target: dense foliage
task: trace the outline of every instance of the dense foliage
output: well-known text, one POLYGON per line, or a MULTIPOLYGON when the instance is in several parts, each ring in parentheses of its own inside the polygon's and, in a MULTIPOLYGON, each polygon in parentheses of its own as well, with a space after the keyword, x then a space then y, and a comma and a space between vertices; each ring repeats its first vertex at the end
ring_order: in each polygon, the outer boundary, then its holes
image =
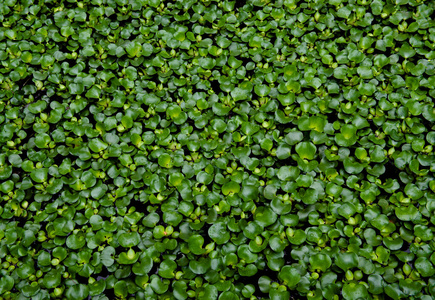
POLYGON ((203 0, 38 0, 2 0, 0 4, 0 299, 224 299, 435 299, 435 189, 434 128, 435 44, 434 1, 414 0, 276 0, 221 1, 203 0))

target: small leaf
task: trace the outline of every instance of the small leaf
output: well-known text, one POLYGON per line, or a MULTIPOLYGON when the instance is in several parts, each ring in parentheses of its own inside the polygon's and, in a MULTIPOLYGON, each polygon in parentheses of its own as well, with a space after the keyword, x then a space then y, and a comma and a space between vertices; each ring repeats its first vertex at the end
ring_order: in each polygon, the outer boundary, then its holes
POLYGON ((7 292, 11 290, 14 286, 14 281, 13 277, 7 275, 3 275, 0 279, 0 294, 4 295, 7 292))
POLYGON ((84 236, 85 235, 71 235, 67 237, 66 242, 66 246, 71 249, 76 250, 82 248, 86 244, 86 240, 84 236))
POLYGON ((108 145, 100 139, 99 138, 95 138, 90 140, 88 146, 89 144, 89 147, 92 151, 97 153, 106 149, 107 149, 108 145))
POLYGON ((339 267, 345 271, 358 266, 358 258, 356 254, 355 253, 351 253, 345 252, 347 253, 340 253, 338 254, 335 262, 337 265, 339 267))
POLYGON ((115 250, 112 246, 107 246, 109 247, 104 248, 102 252, 101 253, 101 259, 104 266, 109 267, 114 263, 114 256, 116 251, 115 250))
POLYGON ((200 235, 195 234, 197 235, 193 235, 188 239, 188 243, 189 249, 193 254, 198 255, 202 255, 206 250, 202 248, 202 247, 204 243, 204 238, 200 235))
POLYGON ((152 277, 150 285, 152 289, 155 293, 160 295, 165 293, 168 290, 169 284, 162 282, 162 280, 156 276, 157 277, 152 277))
POLYGON ((250 94, 248 90, 237 87, 232 92, 231 90, 231 95, 235 101, 238 101, 248 99, 248 97, 250 94))
POLYGON ((254 91, 258 96, 263 97, 267 96, 270 93, 271 89, 269 86, 265 85, 257 85, 254 87, 254 91))
POLYGON ((208 233, 210 237, 211 238, 218 244, 223 244, 227 243, 230 238, 230 234, 225 223, 223 222, 216 222, 209 228, 208 233))
POLYGON ((421 218, 421 214, 420 213, 416 207, 412 205, 411 205, 407 207, 403 206, 397 207, 395 209, 396 216, 400 219, 398 220, 407 221, 415 221, 421 218))
POLYGON ((240 186, 237 182, 231 181, 222 186, 222 192, 224 195, 235 194, 239 192, 240 190, 240 186))
POLYGON ((368 299, 369 295, 366 288, 363 284, 352 283, 346 284, 345 284, 342 291, 344 299, 349 300, 351 300, 368 299))
POLYGON ((400 49, 399 50, 399 54, 406 59, 413 57, 416 53, 416 51, 407 43, 403 43, 400 49))
POLYGON ((315 145, 313 143, 309 142, 301 142, 296 145, 296 151, 301 158, 310 160, 314 159, 317 149, 315 145))
POLYGON ((319 253, 309 257, 311 258, 309 259, 311 267, 315 270, 319 270, 323 272, 326 272, 330 266, 331 266, 332 262, 331 258, 327 255, 322 253, 319 253))
POLYGON ((65 297, 69 300, 82 300, 87 298, 89 294, 89 289, 87 285, 83 284, 77 284, 69 287, 67 289, 65 293, 65 297))
POLYGON ((138 233, 136 232, 130 232, 126 233, 122 233, 118 238, 118 241, 121 246, 125 248, 129 248, 138 245, 140 241, 140 237, 138 233))
POLYGON ((158 159, 158 164, 162 167, 167 168, 171 168, 173 167, 173 163, 172 159, 170 155, 166 153, 160 155, 158 159))
POLYGON ((300 282, 301 278, 300 274, 298 270, 290 266, 284 266, 281 270, 278 275, 278 278, 282 281, 284 285, 289 286, 287 287, 292 288, 294 287, 300 282))
POLYGON ((38 169, 33 169, 30 175, 32 179, 33 180, 38 183, 43 183, 47 181, 48 177, 48 169, 46 168, 42 168, 38 169))
POLYGON ((166 259, 160 263, 159 270, 158 274, 163 278, 167 278, 169 279, 174 278, 175 275, 174 272, 176 270, 177 266, 176 262, 172 260, 166 259))
POLYGON ((125 49, 126 49, 126 51, 130 57, 135 57, 140 56, 142 50, 142 46, 139 42, 135 41, 131 41, 133 42, 128 42, 125 49))
POLYGON ((435 269, 431 262, 425 257, 419 257, 415 262, 415 266, 420 275, 424 277, 430 277, 434 275, 435 273, 435 269))
POLYGON ((286 230, 286 234, 288 239, 291 244, 296 245, 300 245, 306 241, 306 232, 300 229, 294 230, 289 228, 289 229, 286 230))
POLYGON ((44 276, 43 281, 43 283, 45 287, 49 289, 57 287, 61 282, 61 273, 57 270, 51 270, 44 276))
POLYGON ((96 86, 92 86, 92 88, 86 92, 85 97, 93 99, 100 99, 101 95, 101 90, 100 88, 96 86))

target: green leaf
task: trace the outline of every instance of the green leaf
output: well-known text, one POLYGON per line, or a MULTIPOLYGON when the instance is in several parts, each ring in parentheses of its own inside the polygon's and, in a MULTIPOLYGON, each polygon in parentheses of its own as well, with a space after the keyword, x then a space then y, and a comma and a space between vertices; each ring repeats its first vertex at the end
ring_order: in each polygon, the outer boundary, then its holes
POLYGON ((249 95, 250 95, 250 91, 246 89, 243 89, 238 87, 231 91, 231 96, 233 97, 234 101, 238 101, 248 99, 249 95))
POLYGON ((338 10, 336 15, 341 18, 346 19, 350 16, 351 12, 351 10, 346 6, 343 7, 338 10))
POLYGON ((356 213, 356 209, 354 205, 351 203, 343 203, 337 210, 337 212, 346 219, 348 219, 353 215, 356 213))
POLYGON ((341 127, 340 132, 342 133, 336 134, 335 139, 336 143, 340 146, 347 147, 351 146, 356 143, 357 137, 356 133, 357 129, 354 125, 350 124, 346 124, 341 127))
POLYGON ((378 0, 374 0, 376 1, 372 1, 370 5, 373 15, 380 15, 382 12, 383 6, 384 6, 382 1, 378 0))
POLYGON ((287 93, 289 94, 283 94, 285 95, 280 94, 278 95, 278 99, 283 106, 288 106, 294 103, 295 99, 295 94, 291 93, 287 93))
POLYGON ((163 153, 165 154, 160 155, 158 159, 158 163, 161 167, 168 168, 172 168, 173 166, 173 162, 171 156, 169 154, 163 153))
POLYGON ((405 186, 405 191, 406 195, 412 199, 412 200, 416 200, 422 198, 424 194, 416 185, 409 183, 405 186))
POLYGON ((13 40, 15 40, 17 36, 16 37, 16 33, 15 31, 11 29, 7 29, 6 31, 5 29, 4 35, 10 39, 13 40))
POLYGON ((288 245, 289 244, 288 241, 285 240, 275 235, 269 239, 269 245, 272 250, 276 252, 280 252, 284 250, 288 245))
POLYGON ((169 284, 166 283, 156 276, 154 277, 152 277, 150 285, 153 291, 157 294, 164 294, 168 289, 169 284))
POLYGON ((82 300, 87 298, 89 294, 89 289, 87 285, 81 284, 77 284, 71 286, 66 289, 65 296, 68 300, 70 299, 73 300, 82 300))
POLYGON ((51 141, 51 139, 49 135, 45 133, 39 133, 35 138, 35 145, 39 148, 43 149, 44 148, 48 148, 51 141))
POLYGON ((34 114, 41 113, 43 111, 44 111, 47 106, 47 102, 46 102, 42 100, 39 100, 34 103, 30 104, 28 107, 29 111, 34 114))
POLYGON ((147 57, 151 55, 152 54, 154 50, 153 46, 149 43, 144 43, 142 46, 142 54, 147 57))
POLYGON ((369 79, 373 78, 373 72, 370 67, 360 66, 357 69, 357 71, 360 77, 364 79, 369 79))
POLYGON ((106 149, 109 145, 101 140, 102 139, 96 138, 95 139, 91 139, 88 144, 89 147, 92 151, 97 153, 102 151, 106 149))
POLYGON ((126 115, 124 116, 123 116, 121 120, 121 124, 126 128, 128 129, 132 127, 133 125, 133 121, 131 117, 126 115))
POLYGON ((105 185, 98 185, 98 184, 92 189, 91 194, 91 196, 95 199, 100 199, 104 196, 108 189, 109 188, 105 185))
POLYGON ((252 239, 253 239, 262 232, 264 228, 261 226, 256 222, 249 222, 246 226, 242 228, 244 234, 247 238, 252 239))
POLYGON ((82 51, 82 54, 87 57, 89 57, 95 55, 96 51, 95 50, 92 46, 85 46, 82 51))
POLYGON ((47 181, 48 177, 48 169, 46 168, 42 168, 38 169, 33 169, 30 175, 32 179, 33 180, 38 183, 43 183, 47 181))
POLYGON ((306 232, 300 229, 294 230, 289 228, 289 229, 286 230, 286 234, 288 239, 291 244, 296 245, 300 245, 306 241, 306 232))
POLYGON ((204 243, 204 239, 201 235, 197 235, 197 234, 190 237, 189 236, 188 243, 189 249, 193 254, 198 255, 202 255, 206 250, 202 248, 202 247, 204 243))
POLYGON ((101 90, 100 88, 96 86, 92 86, 92 88, 87 91, 85 95, 85 97, 93 99, 100 99, 101 95, 101 90))
POLYGON ((257 85, 254 87, 254 91, 258 96, 263 97, 267 96, 270 93, 271 89, 269 86, 263 85, 257 85))
POLYGON ((227 195, 234 194, 238 193, 240 190, 240 186, 237 182, 231 181, 222 186, 222 193, 227 196, 227 195))
POLYGON ((289 286, 287 287, 292 288, 294 287, 300 282, 301 278, 300 274, 298 270, 290 266, 284 266, 281 270, 278 275, 278 278, 282 281, 284 285, 289 286))
POLYGON ((41 58, 41 62, 40 60, 41 66, 42 68, 46 69, 53 65, 55 61, 55 59, 52 55, 48 54, 44 54, 41 58))
POLYGON ((101 251, 101 256, 102 262, 104 266, 109 267, 114 264, 114 257, 113 257, 116 251, 115 250, 112 246, 107 246, 109 247, 104 248, 102 252, 101 251))
POLYGON ((273 224, 277 219, 277 215, 273 210, 268 207, 266 207, 262 206, 257 209, 254 215, 254 218, 257 223, 261 226, 266 227, 273 224))
POLYGON ((407 221, 415 221, 420 219, 421 218, 421 214, 420 213, 416 207, 412 205, 411 205, 407 207, 403 206, 397 207, 395 209, 396 216, 400 219, 398 220, 407 221))
POLYGON ((195 274, 199 275, 206 274, 207 272, 210 268, 210 259, 203 257, 202 257, 198 260, 191 260, 189 263, 189 269, 195 274))
POLYGON ((431 262, 426 258, 424 257, 419 257, 415 262, 415 267, 421 276, 426 277, 430 277, 434 275, 435 273, 435 269, 431 262))
POLYGON ((218 244, 224 244, 228 242, 230 238, 230 234, 225 223, 223 222, 216 222, 209 228, 208 233, 211 239, 212 239, 218 244))
POLYGON ((142 50, 142 46, 140 43, 136 41, 132 41, 127 43, 125 48, 127 53, 130 57, 136 57, 140 56, 142 50))
POLYGON ((309 257, 311 258, 309 260, 311 267, 315 270, 319 270, 323 272, 326 272, 329 268, 331 266, 332 262, 331 258, 327 255, 322 253, 319 253, 309 257))
POLYGON ((176 270, 177 266, 176 262, 172 260, 166 259, 160 263, 159 270, 158 274, 163 278, 167 278, 169 279, 174 278, 175 275, 174 272, 176 270))
POLYGON ((288 145, 283 143, 278 146, 276 150, 276 155, 278 159, 283 160, 284 160, 290 157, 291 155, 291 147, 288 145))
POLYGON ((7 292, 11 290, 14 286, 14 281, 13 277, 7 275, 3 275, 0 279, 0 294, 2 294, 2 295, 7 292))
POLYGON ((357 162, 354 157, 348 157, 344 159, 343 163, 345 171, 350 174, 358 174, 362 172, 365 166, 366 165, 357 162))
POLYGON ((200 67, 201 67, 207 70, 213 69, 213 68, 216 64, 216 63, 215 59, 208 57, 209 58, 205 57, 207 58, 201 58, 199 59, 199 63, 200 67))
POLYGON ((245 245, 241 245, 238 249, 237 251, 237 255, 238 255, 240 259, 242 259, 247 263, 254 263, 258 259, 258 255, 250 251, 249 246, 245 245))
POLYGON ((76 250, 82 248, 86 244, 86 240, 84 235, 71 235, 67 237, 66 242, 66 246, 71 249, 76 250))
POLYGON ((289 144, 290 145, 295 145, 299 142, 303 140, 303 133, 299 131, 293 131, 289 133, 285 136, 285 142, 289 144))
POLYGON ((358 258, 356 254, 355 253, 351 253, 345 252, 347 253, 339 253, 335 261, 336 265, 345 271, 346 271, 353 268, 358 266, 358 258))
POLYGON ((14 189, 14 182, 12 180, 8 180, 0 184, 0 191, 4 193, 4 194, 8 194, 10 192, 14 189))
POLYGON ((130 232, 126 233, 122 233, 118 238, 118 241, 121 246, 125 248, 129 248, 138 245, 140 241, 140 237, 138 233, 136 232, 130 232))
POLYGON ((43 283, 45 287, 49 289, 54 288, 60 285, 61 281, 61 272, 58 270, 51 270, 44 276, 43 281, 43 283))
POLYGON ((399 54, 406 59, 413 57, 416 53, 416 51, 407 43, 403 43, 400 49, 399 50, 399 54))
POLYGON ((302 159, 306 159, 310 160, 314 159, 317 149, 315 145, 313 143, 309 142, 300 142, 302 143, 298 143, 295 148, 298 154, 302 159))
POLYGON ((363 284, 351 283, 344 285, 342 291, 344 299, 349 300, 367 299, 369 296, 368 292, 366 288, 363 284))
POLYGON ((146 257, 142 257, 140 262, 137 262, 133 265, 132 270, 136 275, 143 276, 149 273, 153 266, 153 261, 151 257, 144 256, 146 257))
POLYGON ((117 297, 122 298, 126 298, 128 295, 127 283, 124 281, 119 281, 115 283, 114 288, 114 293, 116 296, 117 297))
POLYGON ((342 66, 335 68, 333 74, 336 79, 345 79, 347 77, 347 73, 348 71, 347 67, 343 67, 342 66))
POLYGON ((255 133, 259 131, 260 127, 256 124, 248 122, 244 122, 241 127, 242 130, 246 135, 251 136, 255 134, 255 133))

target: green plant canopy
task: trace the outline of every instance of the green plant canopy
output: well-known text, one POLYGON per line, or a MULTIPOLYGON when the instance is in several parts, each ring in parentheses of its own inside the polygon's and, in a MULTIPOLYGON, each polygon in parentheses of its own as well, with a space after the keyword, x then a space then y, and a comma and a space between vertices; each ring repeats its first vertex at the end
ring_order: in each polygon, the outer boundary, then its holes
POLYGON ((0 0, 0 300, 55 299, 80 300, 147 299, 206 300, 267 299, 276 300, 303 299, 351 300, 365 299, 435 299, 435 102, 435 1, 429 0, 90 0, 0 0))

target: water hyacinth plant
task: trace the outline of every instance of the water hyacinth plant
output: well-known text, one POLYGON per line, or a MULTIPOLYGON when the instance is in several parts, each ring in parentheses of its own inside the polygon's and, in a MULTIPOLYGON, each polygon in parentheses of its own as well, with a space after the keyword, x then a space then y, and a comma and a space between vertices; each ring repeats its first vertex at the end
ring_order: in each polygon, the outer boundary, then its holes
POLYGON ((435 36, 434 1, 415 0, 168 0, 0 0, 0 299, 71 299, 178 299, 226 300, 245 299, 346 299, 435 299, 435 158, 433 148, 435 144, 435 36))

